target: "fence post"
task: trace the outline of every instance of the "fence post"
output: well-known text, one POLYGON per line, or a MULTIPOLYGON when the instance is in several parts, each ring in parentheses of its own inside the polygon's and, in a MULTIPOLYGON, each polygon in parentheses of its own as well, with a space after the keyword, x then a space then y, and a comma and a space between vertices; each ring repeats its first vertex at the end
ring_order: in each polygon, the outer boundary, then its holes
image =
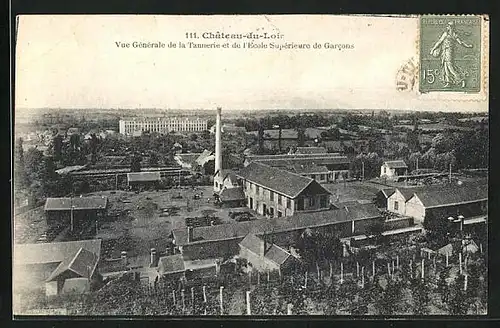
POLYGON ((224 313, 223 308, 223 292, 224 286, 220 286, 220 307, 221 315, 225 314, 224 313))
POLYGON ((184 314, 185 308, 185 296, 184 289, 181 290, 182 306, 182 311, 184 314))
POLYGON ((459 271, 461 275, 462 273, 462 254, 460 251, 459 256, 459 271))
POLYGON ((247 311, 247 315, 251 315, 251 311, 250 296, 250 291, 246 291, 247 311))
POLYGON ((341 262, 340 271, 340 284, 344 283, 343 282, 343 262, 341 262))

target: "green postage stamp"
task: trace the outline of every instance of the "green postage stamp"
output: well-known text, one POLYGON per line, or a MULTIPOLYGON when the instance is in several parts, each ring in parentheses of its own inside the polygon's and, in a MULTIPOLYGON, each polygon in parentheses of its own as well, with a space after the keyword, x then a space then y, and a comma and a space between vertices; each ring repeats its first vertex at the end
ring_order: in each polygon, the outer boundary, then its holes
POLYGON ((481 32, 482 16, 457 16, 449 15, 443 16, 425 15, 420 18, 420 68, 419 87, 421 93, 436 92, 444 92, 448 91, 455 92, 477 93, 481 92, 481 45, 482 41, 481 32))

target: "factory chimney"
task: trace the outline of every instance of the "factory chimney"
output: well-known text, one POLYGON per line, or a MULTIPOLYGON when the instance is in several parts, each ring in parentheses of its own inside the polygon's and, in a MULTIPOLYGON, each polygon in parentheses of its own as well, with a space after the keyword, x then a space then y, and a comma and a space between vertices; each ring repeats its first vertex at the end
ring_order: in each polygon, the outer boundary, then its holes
MULTIPOLYGON (((216 173, 222 169, 222 160, 221 139, 221 108, 217 107, 216 125, 216 129, 215 154, 215 169, 214 173, 216 173)), ((214 191, 218 191, 219 189, 217 185, 217 188, 214 182, 214 191)))

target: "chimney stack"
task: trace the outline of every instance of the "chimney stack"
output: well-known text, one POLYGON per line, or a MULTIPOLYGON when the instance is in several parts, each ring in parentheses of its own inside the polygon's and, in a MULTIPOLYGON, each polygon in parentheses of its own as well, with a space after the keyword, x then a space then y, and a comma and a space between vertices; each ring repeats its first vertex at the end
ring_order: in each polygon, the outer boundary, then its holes
POLYGON ((150 265, 153 266, 157 265, 158 260, 157 257, 157 252, 155 248, 151 248, 151 261, 150 265))
POLYGON ((221 135, 221 107, 217 107, 216 124, 216 133, 215 154, 215 172, 216 172, 222 169, 222 162, 221 135))

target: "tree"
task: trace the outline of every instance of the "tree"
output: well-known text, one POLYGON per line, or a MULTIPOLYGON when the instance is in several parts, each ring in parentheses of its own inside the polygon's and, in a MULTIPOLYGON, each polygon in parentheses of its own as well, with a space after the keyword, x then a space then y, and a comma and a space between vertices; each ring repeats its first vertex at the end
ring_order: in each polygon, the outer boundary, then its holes
POLYGON ((141 171, 141 167, 142 157, 138 154, 136 154, 132 157, 131 162, 131 172, 139 172, 141 171))
POLYGON ((52 145, 53 147, 54 154, 54 158, 56 161, 60 161, 62 158, 63 139, 61 135, 57 134, 53 139, 52 145))
POLYGON ((464 275, 458 275, 455 279, 451 287, 452 293, 451 291, 451 296, 448 303, 449 313, 453 315, 465 315, 468 313, 469 305, 469 301, 466 294, 464 290, 464 275))
POLYGON ((300 126, 296 128, 297 134, 297 143, 299 147, 303 147, 305 144, 306 140, 305 129, 301 126, 300 126))
POLYGON ((18 138, 15 146, 14 169, 15 175, 15 179, 14 181, 17 188, 24 188, 28 185, 25 165, 23 145, 23 138, 18 138))
POLYGON ((400 300, 402 295, 402 286, 400 282, 396 282, 392 280, 388 280, 387 285, 380 298, 376 303, 375 301, 375 306, 381 315, 391 315, 398 312, 400 309, 399 303, 394 300, 400 300))
POLYGON ((429 307, 428 307, 430 300, 430 289, 427 283, 417 279, 417 283, 413 284, 411 290, 411 294, 413 299, 414 305, 413 310, 414 308, 414 314, 420 315, 424 315, 429 313, 429 307))
POLYGON ((437 284, 437 290, 440 296, 441 301, 443 304, 447 304, 449 300, 450 294, 450 292, 448 284, 446 280, 448 278, 450 270, 450 267, 446 267, 440 272, 437 284))
POLYGON ((158 156, 156 152, 151 152, 149 156, 149 166, 152 167, 156 167, 158 164, 159 160, 158 156))

